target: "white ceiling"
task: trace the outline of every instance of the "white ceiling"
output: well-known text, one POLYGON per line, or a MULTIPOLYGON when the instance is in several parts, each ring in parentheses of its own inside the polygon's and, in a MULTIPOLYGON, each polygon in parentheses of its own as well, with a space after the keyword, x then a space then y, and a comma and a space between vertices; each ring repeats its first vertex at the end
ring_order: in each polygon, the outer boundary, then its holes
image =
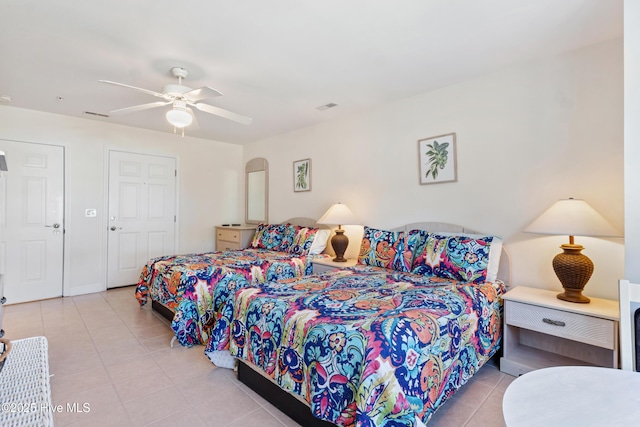
POLYGON ((0 0, 0 95, 10 95, 14 100, 1 104, 169 132, 174 131, 164 118, 165 107, 106 118, 87 115, 84 111, 107 113, 112 110, 158 100, 150 95, 97 82, 101 78, 161 92, 164 85, 175 82, 169 68, 180 65, 191 72, 185 83, 189 87, 212 86, 225 95, 205 102, 254 118, 253 124, 247 126, 196 111, 200 129, 186 128, 187 135, 239 144, 258 140, 331 119, 347 115, 478 76, 511 63, 559 53, 622 36, 622 0, 226 0, 112 0, 106 1, 70 0, 0 0), (338 107, 322 112, 315 108, 333 101, 338 107))

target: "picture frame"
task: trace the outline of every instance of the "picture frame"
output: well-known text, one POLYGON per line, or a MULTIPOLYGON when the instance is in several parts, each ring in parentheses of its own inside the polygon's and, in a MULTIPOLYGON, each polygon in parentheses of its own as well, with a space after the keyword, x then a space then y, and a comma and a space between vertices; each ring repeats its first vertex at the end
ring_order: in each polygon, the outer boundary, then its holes
POLYGON ((311 190, 311 159, 306 159, 298 160, 293 162, 293 176, 294 192, 303 192, 311 190))
POLYGON ((453 182, 457 182, 457 158, 456 133, 450 133, 418 140, 419 180, 421 185, 453 182))

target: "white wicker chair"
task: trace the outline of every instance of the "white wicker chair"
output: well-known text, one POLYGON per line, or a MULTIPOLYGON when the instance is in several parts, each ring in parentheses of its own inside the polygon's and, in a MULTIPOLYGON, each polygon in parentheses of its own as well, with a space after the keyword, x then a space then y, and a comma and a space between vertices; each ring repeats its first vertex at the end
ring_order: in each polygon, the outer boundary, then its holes
POLYGON ((33 337, 13 341, 11 350, 6 358, 4 367, 0 375, 0 401, 3 405, 0 414, 0 426, 21 426, 48 427, 53 426, 53 412, 51 406, 51 396, 48 359, 48 343, 46 337, 33 337))

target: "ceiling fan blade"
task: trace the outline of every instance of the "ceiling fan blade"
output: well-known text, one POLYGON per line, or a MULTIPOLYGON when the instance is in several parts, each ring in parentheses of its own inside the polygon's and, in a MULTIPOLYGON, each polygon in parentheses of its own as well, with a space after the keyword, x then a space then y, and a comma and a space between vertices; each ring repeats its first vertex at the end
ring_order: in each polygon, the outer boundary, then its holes
POLYGON ((127 88, 133 89, 137 91, 149 94, 154 96, 159 97, 166 99, 167 99, 166 94, 153 91, 133 86, 120 83, 106 80, 99 80, 99 82, 110 84, 127 88))
POLYGON ((198 103, 194 104, 190 104, 199 110, 208 113, 215 115, 238 122, 243 124, 248 125, 252 123, 253 119, 218 107, 203 103, 198 103))
POLYGON ((200 128, 197 118, 192 109, 187 107, 186 110, 191 116, 192 116, 193 120, 191 124, 188 128, 191 130, 199 130, 200 128))
POLYGON ((128 113, 140 111, 144 110, 158 107, 165 106, 172 103, 172 101, 165 101, 167 102, 159 101, 156 102, 138 105, 110 111, 110 114, 113 115, 128 113))
POLYGON ((205 86, 200 88, 192 90, 183 94, 184 97, 190 101, 193 102, 199 101, 204 99, 211 98, 224 95, 221 92, 215 89, 208 86, 205 86))

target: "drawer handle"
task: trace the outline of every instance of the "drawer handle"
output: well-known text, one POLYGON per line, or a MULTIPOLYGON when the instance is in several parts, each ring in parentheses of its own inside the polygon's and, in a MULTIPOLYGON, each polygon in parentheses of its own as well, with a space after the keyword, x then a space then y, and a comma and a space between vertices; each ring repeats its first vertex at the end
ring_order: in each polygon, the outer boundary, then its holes
POLYGON ((564 327, 566 324, 565 322, 554 320, 547 318, 542 318, 543 322, 551 325, 564 327))

